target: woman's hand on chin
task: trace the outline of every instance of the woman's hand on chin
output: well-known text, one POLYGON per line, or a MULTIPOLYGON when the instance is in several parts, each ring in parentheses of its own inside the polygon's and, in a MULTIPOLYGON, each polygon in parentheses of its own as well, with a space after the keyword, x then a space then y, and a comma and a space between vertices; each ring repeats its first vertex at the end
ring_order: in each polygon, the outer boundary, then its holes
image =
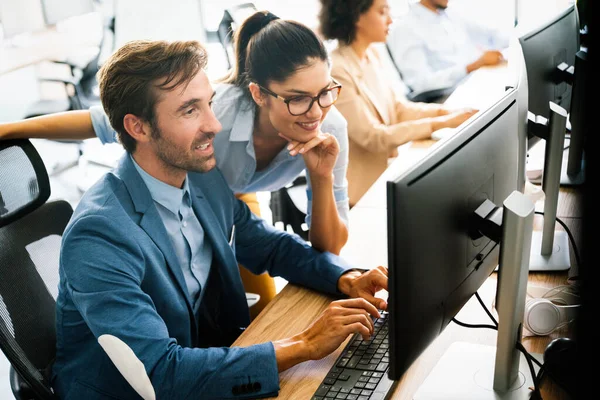
POLYGON ((279 135, 289 141, 287 148, 291 155, 295 156, 299 154, 303 156, 306 166, 310 176, 319 177, 331 177, 339 152, 339 144, 335 136, 328 133, 324 133, 319 131, 318 135, 307 142, 299 142, 288 138, 284 135, 280 133, 279 135))

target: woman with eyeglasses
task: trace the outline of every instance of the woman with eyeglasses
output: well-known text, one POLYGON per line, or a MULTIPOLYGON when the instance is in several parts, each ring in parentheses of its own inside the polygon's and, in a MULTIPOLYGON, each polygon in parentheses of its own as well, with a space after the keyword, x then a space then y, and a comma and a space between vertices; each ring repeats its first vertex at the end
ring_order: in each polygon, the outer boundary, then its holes
POLYGON ((321 0, 321 9, 319 17, 321 34, 327 39, 337 40, 338 46, 332 53, 332 76, 344 87, 336 106, 348 122, 349 148, 349 160, 347 176, 349 188, 350 207, 354 205, 385 170, 390 158, 398 156, 397 147, 411 141, 430 138, 432 133, 439 129, 456 127, 473 115, 477 110, 448 110, 443 105, 412 102, 394 92, 392 83, 382 60, 373 44, 385 42, 391 22, 388 0, 321 0))
MULTIPOLYGON (((281 19, 270 13, 260 11, 247 18, 235 32, 234 45, 237 61, 231 72, 214 87, 213 110, 224 128, 215 136, 214 145, 217 163, 233 191, 249 204, 255 213, 260 214, 254 192, 278 190, 291 183, 305 170, 307 177, 307 213, 306 222, 309 227, 309 240, 314 248, 338 254, 348 238, 347 228, 349 207, 346 178, 348 155, 347 123, 333 105, 341 92, 341 86, 331 78, 328 54, 322 42, 311 29, 300 23, 281 19)), ((88 111, 74 111, 43 116, 11 123, 0 124, 0 138, 28 137, 62 139, 83 139, 98 136, 103 143, 117 142, 116 135, 101 107, 93 107, 88 111)), ((271 277, 264 277, 265 282, 246 284, 246 279, 255 278, 252 274, 242 274, 247 291, 255 291, 262 295, 258 310, 275 295, 275 287, 271 277)))

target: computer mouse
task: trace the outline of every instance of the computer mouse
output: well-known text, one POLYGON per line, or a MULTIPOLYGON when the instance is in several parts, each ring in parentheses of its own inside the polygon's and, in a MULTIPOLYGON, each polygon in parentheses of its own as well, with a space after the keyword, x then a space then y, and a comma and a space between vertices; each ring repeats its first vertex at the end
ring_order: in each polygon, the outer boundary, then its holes
POLYGON ((550 342, 546 348, 543 355, 543 364, 545 372, 548 376, 565 390, 570 393, 574 393, 576 388, 576 381, 579 375, 580 368, 579 359, 577 352, 577 342, 573 339, 564 337, 555 339, 550 342))

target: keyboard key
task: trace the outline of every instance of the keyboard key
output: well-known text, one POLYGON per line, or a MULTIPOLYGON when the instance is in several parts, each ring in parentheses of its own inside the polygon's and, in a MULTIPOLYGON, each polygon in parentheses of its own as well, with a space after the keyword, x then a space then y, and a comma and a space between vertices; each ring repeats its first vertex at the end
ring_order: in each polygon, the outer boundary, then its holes
POLYGON ((340 359, 340 360, 337 365, 339 367, 346 367, 347 364, 350 360, 347 358, 344 358, 340 359))
POLYGON ((384 372, 386 371, 389 365, 389 363, 383 363, 383 362, 379 364, 376 369, 377 371, 384 372))
POLYGON ((323 384, 321 384, 321 385, 317 390, 314 394, 318 396, 322 396, 326 395, 331 388, 331 386, 323 384))

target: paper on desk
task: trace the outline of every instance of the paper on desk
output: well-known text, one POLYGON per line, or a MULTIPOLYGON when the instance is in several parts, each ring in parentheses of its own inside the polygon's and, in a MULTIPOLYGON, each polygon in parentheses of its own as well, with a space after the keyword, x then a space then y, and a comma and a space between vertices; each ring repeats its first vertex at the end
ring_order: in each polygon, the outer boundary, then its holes
POLYGON ((129 346, 121 340, 112 335, 104 334, 97 339, 99 343, 119 371, 128 382, 144 400, 156 400, 155 392, 151 382, 147 374, 144 366, 129 346))

